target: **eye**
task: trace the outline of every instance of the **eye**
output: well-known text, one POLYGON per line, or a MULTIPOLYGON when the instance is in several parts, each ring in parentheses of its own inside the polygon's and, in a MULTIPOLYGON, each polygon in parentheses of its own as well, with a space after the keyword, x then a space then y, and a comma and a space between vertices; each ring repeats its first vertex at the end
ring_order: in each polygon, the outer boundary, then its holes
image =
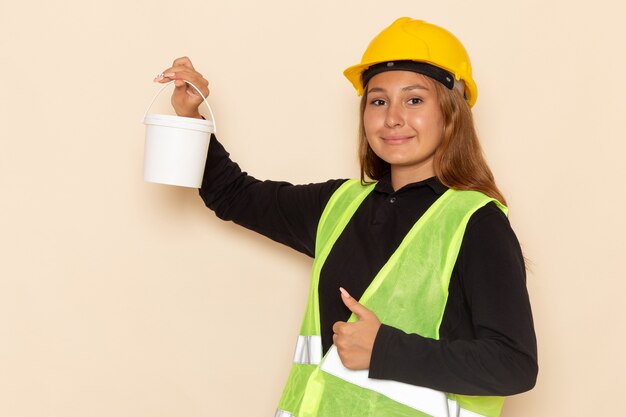
POLYGON ((381 99, 372 99, 370 103, 375 106, 382 106, 386 104, 385 100, 381 99))
POLYGON ((420 98, 412 98, 408 100, 408 104, 415 105, 421 104, 424 101, 420 98))

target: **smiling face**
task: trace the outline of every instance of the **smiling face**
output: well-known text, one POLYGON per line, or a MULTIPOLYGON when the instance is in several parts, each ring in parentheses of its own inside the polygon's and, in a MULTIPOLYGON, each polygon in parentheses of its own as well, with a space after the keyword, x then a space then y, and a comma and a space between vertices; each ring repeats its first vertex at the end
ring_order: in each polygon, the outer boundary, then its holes
POLYGON ((426 179, 435 175, 433 163, 435 151, 443 139, 444 122, 433 80, 423 75, 408 71, 387 71, 374 76, 367 85, 367 98, 363 114, 363 127, 368 143, 375 154, 390 165, 393 188, 397 189, 409 183, 426 179))

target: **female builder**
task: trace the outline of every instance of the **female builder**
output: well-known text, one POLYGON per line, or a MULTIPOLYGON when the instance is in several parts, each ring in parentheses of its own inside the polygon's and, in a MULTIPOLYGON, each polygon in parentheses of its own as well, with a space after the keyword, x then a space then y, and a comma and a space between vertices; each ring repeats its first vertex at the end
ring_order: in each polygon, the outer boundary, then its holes
MULTIPOLYGON (((230 220, 315 258, 310 293, 292 367, 275 416, 378 416, 499 416, 504 396, 532 389, 537 372, 535 335, 525 281, 525 268, 519 244, 507 220, 505 202, 481 153, 470 109, 478 97, 467 54, 461 43, 444 28, 403 17, 381 32, 368 46, 361 63, 347 69, 344 73, 362 97, 360 116, 361 180, 333 180, 318 184, 300 185, 258 180, 242 172, 216 138, 212 137, 200 196, 221 219, 230 220)), ((172 102, 179 116, 201 117, 197 110, 202 98, 182 80, 191 81, 208 95, 208 83, 193 67, 188 58, 180 58, 154 81, 176 81, 172 102)))

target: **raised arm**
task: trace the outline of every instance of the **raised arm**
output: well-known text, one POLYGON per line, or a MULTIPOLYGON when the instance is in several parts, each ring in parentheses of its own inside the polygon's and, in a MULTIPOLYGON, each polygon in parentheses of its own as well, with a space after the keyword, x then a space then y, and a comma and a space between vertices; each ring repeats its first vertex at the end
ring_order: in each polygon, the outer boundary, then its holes
MULTIPOLYGON (((310 256, 314 256, 317 225, 322 212, 331 195, 342 184, 344 180, 333 180, 318 184, 296 185, 280 181, 261 181, 242 171, 236 163, 231 160, 229 154, 213 135, 210 142, 200 195, 208 207, 213 210, 219 218, 232 221, 249 229, 253 230, 310 256)), ((154 81, 160 83, 174 81, 176 87, 172 95, 171 102, 178 116, 201 118, 198 109, 203 100, 199 93, 185 81, 191 82, 200 89, 205 97, 209 94, 208 81, 196 70, 188 57, 182 57, 174 60, 172 65, 156 77, 154 81)))

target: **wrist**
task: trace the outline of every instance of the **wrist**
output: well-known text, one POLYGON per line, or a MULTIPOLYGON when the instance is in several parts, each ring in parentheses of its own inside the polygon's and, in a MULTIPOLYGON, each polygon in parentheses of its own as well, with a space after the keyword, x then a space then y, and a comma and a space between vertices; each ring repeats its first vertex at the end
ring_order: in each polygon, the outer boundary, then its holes
POLYGON ((197 110, 196 112, 190 113, 177 112, 177 115, 181 117, 195 118, 200 119, 204 119, 204 118, 197 110))

